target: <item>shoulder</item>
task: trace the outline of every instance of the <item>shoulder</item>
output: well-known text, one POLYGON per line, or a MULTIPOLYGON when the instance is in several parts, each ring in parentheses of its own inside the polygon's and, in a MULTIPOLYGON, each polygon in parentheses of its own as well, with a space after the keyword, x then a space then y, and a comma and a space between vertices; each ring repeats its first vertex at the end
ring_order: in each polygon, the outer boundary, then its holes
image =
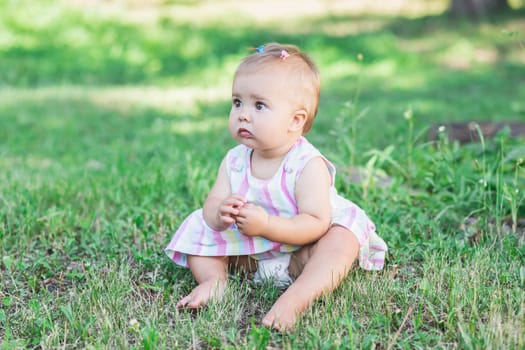
POLYGON ((240 168, 244 167, 247 157, 250 151, 250 149, 244 145, 240 144, 230 149, 227 153, 224 160, 227 169, 230 169, 238 171, 243 169, 240 168))
POLYGON ((317 157, 319 156, 325 158, 317 148, 312 144, 303 136, 298 139, 296 143, 289 153, 289 158, 297 159, 300 160, 309 159, 313 157, 317 157))
POLYGON ((321 153, 318 149, 309 142, 305 137, 301 137, 290 151, 287 157, 287 162, 293 162, 297 164, 303 166, 307 164, 311 159, 319 157, 323 159, 325 162, 330 163, 321 153))
POLYGON ((301 137, 290 153, 289 161, 290 165, 293 164, 293 167, 297 169, 297 174, 299 177, 307 166, 311 169, 327 168, 332 178, 335 176, 335 166, 314 146, 304 137, 301 137))

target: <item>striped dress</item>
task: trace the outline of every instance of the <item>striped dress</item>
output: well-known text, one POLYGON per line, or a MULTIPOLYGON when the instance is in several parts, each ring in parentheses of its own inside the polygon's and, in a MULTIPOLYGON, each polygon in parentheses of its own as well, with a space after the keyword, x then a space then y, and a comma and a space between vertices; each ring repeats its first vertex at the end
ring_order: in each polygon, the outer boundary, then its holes
MULTIPOLYGON (((369 270, 382 270, 387 249, 385 242, 376 234, 374 225, 361 208, 352 202, 338 195, 334 185, 335 167, 313 146, 302 136, 284 158, 278 170, 271 179, 261 180, 251 175, 250 167, 251 149, 243 145, 239 145, 229 151, 226 156, 226 166, 232 192, 244 196, 248 202, 261 206, 271 215, 286 217, 291 217, 299 213, 294 194, 295 184, 308 161, 315 157, 320 157, 325 161, 332 178, 332 183, 330 196, 332 213, 332 225, 339 225, 347 228, 357 237, 360 246, 359 263, 362 268, 369 270)), ((298 250, 300 246, 279 243, 268 240, 262 237, 249 237, 240 233, 234 224, 224 231, 217 231, 208 226, 203 217, 202 209, 198 209, 188 216, 175 233, 165 251, 174 263, 188 267, 187 255, 208 256, 230 256, 249 255, 258 260, 275 257, 298 250)))

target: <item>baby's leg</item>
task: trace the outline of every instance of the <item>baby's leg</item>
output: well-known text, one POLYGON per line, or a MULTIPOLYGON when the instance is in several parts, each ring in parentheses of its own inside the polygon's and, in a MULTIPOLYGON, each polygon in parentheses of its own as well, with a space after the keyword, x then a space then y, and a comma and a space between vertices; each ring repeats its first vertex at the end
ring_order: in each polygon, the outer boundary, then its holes
POLYGON ((262 321, 263 325, 282 331, 291 329, 295 324, 298 316, 316 299, 323 294, 333 291, 348 273, 359 253, 359 244, 356 237, 345 228, 338 226, 332 226, 322 238, 311 246, 303 247, 292 259, 303 260, 296 264, 290 263, 290 274, 299 274, 295 281, 278 299, 262 321))
POLYGON ((181 299, 177 304, 177 308, 198 308, 207 304, 211 298, 221 298, 227 283, 227 273, 228 257, 188 256, 188 262, 191 271, 198 285, 193 289, 191 293, 181 299))

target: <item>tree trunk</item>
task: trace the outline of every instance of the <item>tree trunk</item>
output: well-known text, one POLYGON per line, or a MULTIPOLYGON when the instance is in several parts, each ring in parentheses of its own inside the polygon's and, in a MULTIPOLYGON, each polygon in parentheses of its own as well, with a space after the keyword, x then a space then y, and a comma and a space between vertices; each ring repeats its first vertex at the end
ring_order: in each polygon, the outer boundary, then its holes
POLYGON ((507 0, 452 0, 449 8, 452 15, 460 17, 469 17, 478 19, 495 13, 504 11, 510 8, 507 0))

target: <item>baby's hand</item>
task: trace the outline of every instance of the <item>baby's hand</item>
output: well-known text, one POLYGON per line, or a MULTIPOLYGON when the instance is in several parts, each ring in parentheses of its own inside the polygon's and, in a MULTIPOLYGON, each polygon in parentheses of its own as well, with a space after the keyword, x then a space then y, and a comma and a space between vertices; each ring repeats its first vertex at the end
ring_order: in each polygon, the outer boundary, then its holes
POLYGON ((225 229, 237 221, 235 219, 239 212, 240 208, 245 205, 246 201, 244 197, 236 194, 232 194, 222 201, 219 206, 218 210, 218 214, 219 222, 223 224, 225 229))
POLYGON ((241 207, 237 216, 236 217, 236 222, 240 232, 246 235, 251 236, 261 236, 264 232, 269 220, 269 216, 267 212, 261 207, 253 204, 248 203, 241 207))

